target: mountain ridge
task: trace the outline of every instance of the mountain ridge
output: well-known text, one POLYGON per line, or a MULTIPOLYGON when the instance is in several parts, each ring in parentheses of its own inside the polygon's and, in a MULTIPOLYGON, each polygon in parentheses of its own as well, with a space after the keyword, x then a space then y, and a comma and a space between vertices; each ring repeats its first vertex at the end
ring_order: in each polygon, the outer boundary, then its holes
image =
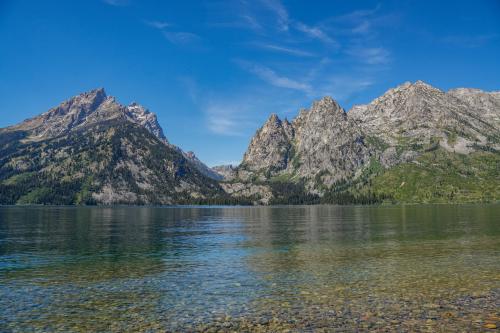
POLYGON ((491 202, 500 200, 500 91, 486 92, 478 89, 460 88, 443 91, 422 81, 404 83, 387 91, 367 104, 353 106, 348 112, 331 97, 327 96, 313 102, 309 109, 301 109, 292 121, 272 113, 251 139, 240 165, 209 168, 191 152, 186 152, 169 142, 154 113, 135 102, 125 107, 101 87, 75 96, 41 114, 0 130, 0 203, 105 204, 190 204, 195 203, 260 204, 420 202, 491 202))
MULTIPOLYGON (((407 82, 389 90, 368 104, 354 106, 347 112, 335 101, 328 96, 312 103, 310 109, 302 109, 292 121, 287 133, 293 133, 292 138, 286 135, 281 121, 277 115, 271 116, 257 132, 252 139, 240 165, 229 176, 228 180, 241 188, 245 184, 258 182, 271 188, 277 181, 281 183, 300 183, 306 193, 317 195, 321 198, 339 192, 351 195, 373 195, 369 182, 376 178, 375 173, 381 174, 401 164, 409 163, 418 164, 421 158, 428 158, 427 153, 432 150, 452 154, 461 154, 472 158, 482 152, 492 153, 496 162, 500 146, 500 94, 473 89, 461 88, 445 92, 422 81, 407 82)), ((455 155, 445 155, 453 161, 455 155)), ((386 197, 385 193, 380 193, 380 197, 386 197)), ((498 185, 498 180, 493 179, 494 183, 498 185)))

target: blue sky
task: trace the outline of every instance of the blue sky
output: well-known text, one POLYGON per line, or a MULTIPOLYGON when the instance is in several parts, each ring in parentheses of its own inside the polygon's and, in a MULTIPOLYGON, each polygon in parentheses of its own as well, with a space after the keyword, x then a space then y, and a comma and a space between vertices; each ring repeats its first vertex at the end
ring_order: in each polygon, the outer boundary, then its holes
POLYGON ((104 0, 66 1, 18 1, 0 0, 0 128, 43 112, 76 94, 101 86, 125 105, 135 100, 156 113, 168 139, 185 150, 192 150, 209 165, 236 162, 240 160, 252 136, 273 111, 281 117, 293 118, 300 108, 307 107, 315 99, 329 94, 348 110, 353 104, 367 103, 388 89, 406 81, 422 80, 444 90, 461 86, 500 91, 500 1, 313 1, 281 0, 184 1, 104 0))

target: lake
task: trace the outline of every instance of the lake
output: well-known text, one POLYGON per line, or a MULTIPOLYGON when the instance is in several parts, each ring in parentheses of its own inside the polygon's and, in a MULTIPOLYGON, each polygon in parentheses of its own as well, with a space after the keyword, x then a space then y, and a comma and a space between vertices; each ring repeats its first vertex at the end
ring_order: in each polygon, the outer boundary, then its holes
POLYGON ((0 207, 0 332, 58 332, 257 331, 299 332, 391 330, 408 331, 483 331, 500 324, 500 205, 412 205, 408 206, 308 206, 250 207, 0 207))

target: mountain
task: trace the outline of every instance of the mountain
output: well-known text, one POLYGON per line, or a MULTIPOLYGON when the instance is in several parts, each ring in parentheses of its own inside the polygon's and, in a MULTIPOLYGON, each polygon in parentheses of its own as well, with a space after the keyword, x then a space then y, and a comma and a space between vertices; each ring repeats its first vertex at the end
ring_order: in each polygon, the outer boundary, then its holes
POLYGON ((236 175, 235 173, 237 168, 236 166, 228 164, 229 165, 220 165, 212 167, 212 170, 216 172, 221 178, 220 180, 224 179, 229 180, 235 177, 236 175))
POLYGON ((444 92, 421 81, 413 83, 408 82, 390 90, 367 105, 354 106, 348 113, 329 96, 314 102, 310 109, 301 110, 293 121, 281 120, 274 113, 254 135, 240 165, 232 173, 223 186, 226 191, 234 189, 247 189, 247 195, 255 201, 263 203, 285 203, 291 200, 298 202, 377 202, 381 201, 406 202, 471 202, 500 200, 500 93, 461 88, 444 92), (248 189, 256 184, 267 189, 260 197, 248 189))
POLYGON ((207 177, 212 179, 215 180, 222 180, 224 177, 214 169, 209 167, 203 163, 203 162, 198 159, 194 152, 190 151, 186 152, 183 152, 184 157, 190 161, 198 170, 200 172, 207 177))
POLYGON ((112 97, 106 95, 104 89, 98 89, 76 96, 40 115, 13 126, 0 129, 0 204, 29 203, 58 204, 170 204, 211 201, 220 198, 224 200, 227 196, 218 183, 198 169, 207 168, 198 159, 194 164, 181 149, 169 143, 157 121, 156 115, 136 103, 126 106, 121 105, 112 97))
POLYGON ((169 142, 157 120, 156 115, 137 103, 124 106, 99 88, 74 97, 38 116, 0 130, 0 204, 245 204, 376 203, 493 202, 500 201, 500 92, 487 92, 476 89, 460 88, 445 92, 420 81, 413 83, 407 82, 388 91, 368 104, 354 106, 347 112, 329 96, 314 102, 309 109, 302 109, 293 120, 281 119, 273 113, 252 138, 240 165, 209 168, 199 160, 193 152, 186 152, 169 142))

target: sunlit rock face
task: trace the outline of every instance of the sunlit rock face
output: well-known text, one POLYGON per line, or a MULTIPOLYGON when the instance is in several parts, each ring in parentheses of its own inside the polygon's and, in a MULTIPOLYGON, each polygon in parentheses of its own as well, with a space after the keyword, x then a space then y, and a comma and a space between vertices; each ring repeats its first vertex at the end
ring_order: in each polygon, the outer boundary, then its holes
POLYGON ((444 92, 421 81, 413 83, 407 82, 388 91, 368 104, 355 106, 347 113, 332 97, 326 97, 313 103, 309 109, 303 109, 291 123, 273 114, 253 137, 241 164, 232 177, 246 181, 278 179, 283 180, 303 181, 310 192, 320 193, 338 183, 357 179, 372 162, 376 161, 386 168, 417 159, 424 152, 438 147, 450 152, 466 154, 480 150, 500 150, 500 92, 485 92, 475 89, 456 89, 444 92))

